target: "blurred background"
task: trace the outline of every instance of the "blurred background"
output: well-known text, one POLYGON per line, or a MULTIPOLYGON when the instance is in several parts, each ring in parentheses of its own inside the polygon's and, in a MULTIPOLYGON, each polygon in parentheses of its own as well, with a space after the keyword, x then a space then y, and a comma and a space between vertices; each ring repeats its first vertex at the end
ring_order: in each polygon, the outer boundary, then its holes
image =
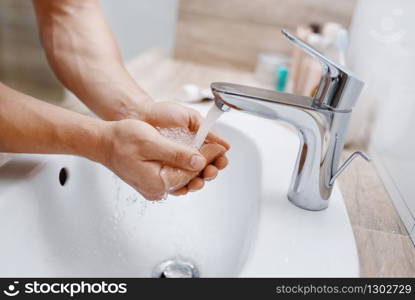
MULTIPOLYGON (((118 41, 126 64, 153 49, 163 50, 174 60, 189 62, 223 70, 233 70, 234 74, 252 74, 258 85, 278 90, 310 95, 318 82, 320 71, 319 65, 311 59, 296 52, 280 33, 281 28, 285 28, 296 34, 333 59, 348 66, 355 74, 366 82, 365 88, 354 110, 347 147, 367 150, 374 159, 374 164, 409 234, 415 240, 415 192, 413 171, 415 167, 415 142, 413 129, 415 125, 415 85, 411 82, 415 75, 415 2, 411 0, 222 0, 154 0, 150 1, 128 0, 101 0, 102 8, 118 41)), ((59 105, 67 94, 49 69, 38 38, 34 15, 30 0, 0 0, 0 81, 28 94, 59 105)), ((375 193, 370 196, 379 199, 379 195, 375 193)), ((375 209, 385 205, 377 203, 375 209)))
MULTIPOLYGON (((221 67, 229 67, 254 71, 259 53, 269 52, 288 56, 292 50, 290 44, 283 40, 280 30, 286 28, 294 32, 299 25, 322 24, 329 22, 336 22, 348 28, 350 24, 356 0, 339 1, 333 0, 263 0, 250 1, 230 0, 156 0, 148 1, 126 0, 120 2, 112 0, 101 0, 103 10, 119 43, 124 59, 128 61, 147 50, 157 48, 163 49, 173 54, 175 58, 221 67)), ((0 80, 23 91, 28 92, 43 99, 57 100, 62 94, 61 87, 50 71, 38 39, 34 13, 30 0, 0 0, 0 80)))

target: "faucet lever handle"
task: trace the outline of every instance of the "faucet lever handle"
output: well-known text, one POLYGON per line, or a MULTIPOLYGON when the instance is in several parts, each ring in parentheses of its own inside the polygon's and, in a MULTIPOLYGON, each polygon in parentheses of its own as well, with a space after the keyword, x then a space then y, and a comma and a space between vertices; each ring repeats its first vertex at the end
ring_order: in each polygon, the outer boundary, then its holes
POLYGON ((320 62, 331 74, 334 77, 338 76, 338 71, 347 74, 351 74, 345 67, 340 65, 334 62, 315 49, 307 43, 287 31, 288 30, 283 29, 281 31, 284 36, 292 43, 299 48, 311 56, 315 58, 320 61, 320 62))
POLYGON ((335 112, 350 112, 358 97, 363 86, 363 82, 356 78, 348 68, 337 63, 324 56, 324 55, 302 40, 296 37, 282 28, 282 33, 291 43, 319 61, 322 67, 322 76, 317 90, 314 96, 314 105, 318 107, 329 109, 335 112), (338 90, 342 88, 344 95, 339 95, 338 90), (343 89, 346 85, 349 89, 343 89))
POLYGON ((329 185, 332 186, 337 178, 350 164, 357 156, 359 156, 363 158, 370 163, 371 159, 368 155, 361 151, 356 151, 348 157, 345 161, 339 168, 330 180, 329 185))

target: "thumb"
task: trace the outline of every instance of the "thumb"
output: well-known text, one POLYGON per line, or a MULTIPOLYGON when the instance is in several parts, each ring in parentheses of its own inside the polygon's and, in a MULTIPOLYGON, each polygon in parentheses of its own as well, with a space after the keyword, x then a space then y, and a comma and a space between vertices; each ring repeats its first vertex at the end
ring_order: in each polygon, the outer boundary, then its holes
POLYGON ((152 157, 157 160, 161 161, 170 166, 186 170, 193 171, 200 171, 204 168, 206 164, 206 160, 204 156, 196 149, 179 144, 164 137, 160 136, 158 143, 158 149, 153 153, 152 157))

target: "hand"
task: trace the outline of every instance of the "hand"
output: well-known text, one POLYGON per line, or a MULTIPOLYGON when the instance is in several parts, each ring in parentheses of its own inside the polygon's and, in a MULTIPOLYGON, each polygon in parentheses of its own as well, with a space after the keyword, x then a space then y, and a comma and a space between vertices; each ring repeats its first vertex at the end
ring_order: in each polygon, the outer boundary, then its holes
MULTIPOLYGON (((171 102, 159 102, 149 101, 142 104, 144 108, 141 111, 141 116, 142 120, 154 126, 165 128, 174 128, 180 127, 189 129, 191 131, 196 132, 199 128, 203 119, 201 115, 195 110, 177 103, 171 102)), ((187 187, 184 187, 171 194, 179 195, 186 194, 189 190, 192 191, 200 189, 204 186, 204 180, 213 180, 217 175, 219 170, 224 169, 229 162, 224 154, 218 157, 201 172, 200 176, 190 181, 187 187)), ((222 146, 229 151, 230 145, 212 132, 210 132, 206 139, 206 143, 214 143, 222 146)))
POLYGON ((160 200, 171 186, 166 186, 166 183, 171 183, 175 186, 181 186, 185 185, 200 172, 205 168, 207 164, 216 159, 227 150, 219 145, 211 145, 203 147, 200 152, 194 149, 180 145, 160 135, 158 131, 150 125, 144 122, 136 120, 120 120, 122 121, 109 122, 104 132, 100 149, 100 153, 97 157, 99 162, 106 166, 119 176, 123 180, 134 188, 144 196, 147 200, 160 200), (163 174, 162 171, 165 166, 168 166, 163 174))

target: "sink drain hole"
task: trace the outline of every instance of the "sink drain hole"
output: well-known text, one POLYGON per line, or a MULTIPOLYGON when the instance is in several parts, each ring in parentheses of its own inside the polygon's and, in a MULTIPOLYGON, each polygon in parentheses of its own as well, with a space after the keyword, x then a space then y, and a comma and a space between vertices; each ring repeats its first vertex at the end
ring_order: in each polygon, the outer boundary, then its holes
POLYGON ((68 179, 69 175, 68 170, 65 167, 61 168, 61 169, 59 173, 59 182, 61 186, 64 186, 66 183, 68 179))
POLYGON ((199 278, 199 273, 196 267, 192 263, 180 260, 168 260, 163 262, 156 267, 153 272, 153 277, 156 278, 199 278))

